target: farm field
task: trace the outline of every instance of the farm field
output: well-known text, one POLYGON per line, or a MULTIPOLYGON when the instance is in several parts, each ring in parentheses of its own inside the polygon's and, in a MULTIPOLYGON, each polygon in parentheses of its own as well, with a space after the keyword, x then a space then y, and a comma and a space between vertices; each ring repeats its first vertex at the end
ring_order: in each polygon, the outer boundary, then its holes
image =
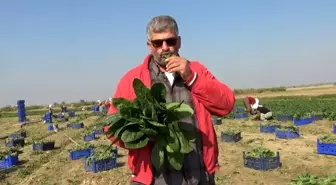
MULTIPOLYGON (((260 98, 261 104, 272 109, 275 115, 286 114, 292 114, 298 117, 304 117, 309 113, 322 115, 326 118, 300 127, 300 137, 293 139, 278 139, 271 133, 261 133, 259 129, 260 121, 232 119, 232 115, 222 119, 222 125, 214 125, 219 146, 219 163, 221 168, 216 174, 217 185, 254 185, 289 185, 292 179, 301 174, 308 173, 323 177, 336 173, 336 156, 316 154, 316 141, 322 134, 332 134, 333 124, 336 119, 335 115, 336 109, 336 95, 323 95, 317 96, 293 97, 289 96, 260 98), (262 146, 280 154, 281 167, 270 171, 258 171, 244 167, 243 152, 257 146, 262 146), (232 129, 241 131, 242 139, 236 143, 229 143, 221 142, 221 131, 232 129)), ((84 160, 70 160, 69 151, 75 144, 74 142, 82 143, 83 132, 91 130, 102 121, 98 116, 85 113, 79 115, 86 128, 77 130, 65 127, 70 122, 59 123, 59 132, 48 131, 46 125, 42 122, 36 122, 25 125, 24 130, 28 133, 25 142, 25 146, 19 149, 23 153, 19 155, 20 164, 9 169, 0 170, 0 184, 41 185, 88 185, 109 184, 114 185, 129 184, 130 172, 127 166, 127 151, 119 148, 118 167, 114 169, 98 173, 86 173, 84 167, 84 160), (55 141, 56 148, 50 151, 38 152, 32 150, 32 142, 41 139, 55 141)), ((0 135, 0 149, 4 149, 5 138, 10 134, 21 129, 16 117, 2 117, 0 121, 1 128, 0 135)), ((104 135, 99 135, 97 139, 91 142, 94 146, 110 145, 104 135)), ((27 116, 31 120, 39 120, 42 115, 27 116)), ((279 124, 288 126, 293 125, 293 121, 286 121, 279 124)), ((242 106, 242 101, 237 99, 237 106, 242 106)))

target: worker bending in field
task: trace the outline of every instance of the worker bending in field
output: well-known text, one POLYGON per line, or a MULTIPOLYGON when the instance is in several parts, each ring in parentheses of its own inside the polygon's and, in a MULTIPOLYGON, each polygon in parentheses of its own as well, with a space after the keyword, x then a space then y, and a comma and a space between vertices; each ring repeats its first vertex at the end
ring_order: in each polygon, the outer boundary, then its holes
POLYGON ((267 120, 272 119, 272 114, 271 110, 261 105, 258 99, 253 97, 247 97, 249 96, 245 97, 243 101, 244 101, 244 105, 249 116, 252 115, 256 115, 254 119, 256 120, 260 120, 264 121, 267 120))
POLYGON ((254 120, 258 120, 265 121, 272 119, 272 114, 271 110, 261 105, 258 105, 257 109, 256 110, 256 114, 257 114, 254 118, 254 120))
POLYGON ((259 100, 256 98, 247 96, 247 98, 246 96, 243 100, 246 111, 250 117, 250 115, 252 115, 256 114, 256 109, 258 108, 259 104, 259 100))

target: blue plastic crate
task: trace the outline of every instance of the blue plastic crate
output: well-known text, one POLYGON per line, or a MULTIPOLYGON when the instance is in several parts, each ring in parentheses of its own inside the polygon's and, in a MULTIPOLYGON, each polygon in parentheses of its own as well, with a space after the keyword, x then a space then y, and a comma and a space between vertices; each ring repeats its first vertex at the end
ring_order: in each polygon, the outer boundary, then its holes
POLYGON ((93 133, 85 136, 83 136, 83 140, 86 142, 88 142, 94 140, 95 140, 95 134, 93 133))
POLYGON ((82 158, 86 158, 90 156, 92 153, 92 148, 88 148, 90 149, 82 150, 77 150, 75 151, 69 150, 70 156, 70 160, 77 160, 82 158))
POLYGON ((237 119, 247 119, 248 118, 248 114, 246 113, 243 113, 239 114, 234 114, 234 118, 237 119))
POLYGON ((19 138, 23 138, 27 137, 27 135, 25 131, 18 133, 14 133, 9 136, 9 138, 14 138, 12 139, 19 138))
POLYGON ((281 121, 292 121, 293 120, 293 116, 291 115, 278 115, 276 118, 276 120, 281 121))
POLYGON ((60 113, 57 115, 57 118, 61 119, 65 117, 64 114, 60 113))
POLYGON ((336 156, 336 143, 321 143, 319 138, 318 140, 317 138, 317 153, 319 154, 334 155, 336 156))
POLYGON ((313 121, 316 121, 323 120, 323 116, 321 115, 312 115, 311 117, 313 121))
POLYGON ((5 142, 5 146, 8 147, 16 147, 18 146, 23 147, 25 142, 25 139, 23 138, 14 138, 16 139, 10 138, 8 142, 5 142))
POLYGON ((296 126, 300 126, 309 124, 313 123, 313 120, 311 116, 310 118, 306 118, 297 120, 298 119, 293 119, 294 125, 296 126))
POLYGON ((280 125, 272 125, 269 123, 265 126, 261 124, 260 125, 260 132, 267 133, 274 133, 277 128, 280 128, 280 125))
POLYGON ((222 142, 236 142, 240 141, 242 137, 241 136, 241 132, 238 133, 233 135, 226 134, 222 132, 221 133, 221 138, 222 142))
POLYGON ((76 116, 75 112, 68 112, 69 117, 75 117, 76 116))
POLYGON ((285 139, 291 139, 300 137, 300 133, 299 129, 295 132, 291 131, 290 129, 286 130, 282 130, 276 129, 275 132, 275 136, 276 138, 285 139))
MULTIPOLYGON (((54 127, 53 124, 48 124, 47 129, 48 127, 48 131, 54 131, 54 127)), ((56 129, 58 129, 58 125, 56 125, 56 129)))
POLYGON ((233 111, 236 112, 245 112, 245 108, 243 107, 234 107, 233 111))
POLYGON ((212 124, 215 125, 221 125, 222 124, 222 120, 221 119, 213 118, 212 119, 212 124))
POLYGON ((115 158, 111 158, 100 161, 96 161, 96 159, 93 159, 88 165, 86 160, 84 160, 84 165, 85 171, 89 172, 98 173, 96 172, 106 171, 115 168, 117 168, 117 157, 113 157, 115 158))
POLYGON ((67 124, 67 127, 70 127, 74 129, 79 129, 84 128, 84 124, 82 122, 80 123, 73 123, 67 124))
POLYGON ((55 147, 55 142, 51 142, 47 143, 33 143, 32 147, 34 151, 42 151, 53 150, 55 147))
POLYGON ((4 159, 0 159, 0 169, 3 169, 10 168, 10 167, 15 165, 18 164, 19 160, 18 158, 18 154, 12 155, 8 154, 6 158, 4 159))
POLYGON ((98 129, 94 130, 95 135, 100 135, 104 134, 104 129, 102 128, 103 129, 98 129))
POLYGON ((93 109, 94 112, 99 112, 99 106, 94 106, 93 109))
POLYGON ((245 152, 243 152, 243 156, 244 164, 245 167, 250 168, 257 170, 265 171, 275 169, 281 167, 280 156, 279 152, 277 152, 275 157, 270 157, 266 158, 262 155, 261 154, 260 158, 255 158, 247 156, 245 152))

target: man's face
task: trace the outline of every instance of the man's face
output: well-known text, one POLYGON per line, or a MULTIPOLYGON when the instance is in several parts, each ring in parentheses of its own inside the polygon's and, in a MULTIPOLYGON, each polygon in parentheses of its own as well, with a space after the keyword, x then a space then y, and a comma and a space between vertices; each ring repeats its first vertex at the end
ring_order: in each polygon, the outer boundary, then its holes
POLYGON ((166 31, 159 33, 152 32, 151 35, 151 40, 147 41, 147 45, 156 62, 160 65, 164 67, 165 67, 166 64, 165 59, 163 56, 167 54, 173 54, 177 55, 179 51, 181 44, 181 38, 172 31, 168 29, 166 31))

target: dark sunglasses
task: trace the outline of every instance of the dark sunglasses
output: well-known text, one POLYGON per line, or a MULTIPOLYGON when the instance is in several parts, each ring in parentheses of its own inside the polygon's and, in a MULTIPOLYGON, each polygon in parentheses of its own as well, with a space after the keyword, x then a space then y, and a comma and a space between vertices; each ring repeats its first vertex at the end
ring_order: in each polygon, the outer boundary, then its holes
POLYGON ((170 38, 166 39, 162 39, 162 40, 160 39, 156 40, 152 40, 150 41, 153 46, 153 47, 157 48, 162 47, 164 41, 165 43, 166 41, 167 46, 175 46, 177 43, 178 38, 170 38))

